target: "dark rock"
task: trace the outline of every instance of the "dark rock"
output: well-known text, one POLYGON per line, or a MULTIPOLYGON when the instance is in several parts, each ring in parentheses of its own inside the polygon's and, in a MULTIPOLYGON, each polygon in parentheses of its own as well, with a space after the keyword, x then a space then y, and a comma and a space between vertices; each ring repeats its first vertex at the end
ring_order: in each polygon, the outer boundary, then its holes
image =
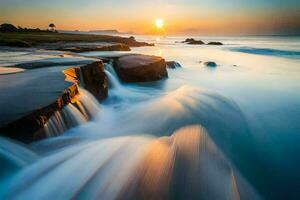
POLYGON ((126 55, 115 59, 114 66, 118 75, 122 81, 129 82, 143 82, 159 80, 160 80, 169 76, 168 75, 166 68, 166 63, 164 59, 160 57, 155 56, 139 55, 126 55))
POLYGON ((183 43, 187 43, 195 41, 193 38, 188 38, 184 41, 183 42, 183 43))
POLYGON ((85 89, 86 89, 90 92, 100 101, 106 98, 108 94, 108 81, 106 75, 104 71, 104 66, 101 60, 84 66, 79 69, 77 69, 76 73, 85 89))
POLYGON ((177 68, 181 68, 182 67, 178 62, 174 61, 167 61, 166 64, 167 68, 173 69, 177 68))
POLYGON ((212 61, 207 61, 209 62, 204 62, 204 65, 208 67, 215 67, 218 65, 216 63, 212 61))
POLYGON ((134 36, 130 36, 129 39, 133 41, 136 41, 134 36))
MULTIPOLYGON (((71 102, 71 99, 75 97, 78 93, 78 89, 75 83, 62 92, 61 96, 60 96, 53 102, 40 108, 36 107, 31 113, 26 114, 21 118, 9 123, 3 127, 0 128, 0 134, 10 138, 18 140, 25 143, 30 143, 34 141, 39 140, 45 138, 44 133, 41 133, 41 130, 44 125, 54 113, 55 111, 60 110, 66 105, 71 102)), ((31 97, 38 99, 42 97, 36 96, 31 97)), ((26 106, 26 104, 22 105, 19 105, 19 107, 26 106)))
POLYGON ((200 40, 198 41, 194 40, 196 41, 188 42, 188 44, 193 45, 201 45, 206 44, 204 42, 200 40))
POLYGON ((196 40, 193 38, 188 38, 182 43, 185 43, 193 45, 201 45, 206 44, 204 42, 200 40, 196 40))
POLYGON ((223 43, 219 42, 211 42, 207 43, 207 45, 223 45, 223 43))
POLYGON ((28 143, 45 138, 46 136, 42 129, 49 119, 55 112, 64 108, 67 104, 72 103, 78 94, 78 83, 95 95, 99 100, 103 100, 107 95, 107 79, 104 70, 103 62, 99 61, 77 68, 72 68, 66 69, 63 74, 58 68, 55 72, 27 70, 27 72, 10 75, 5 75, 0 78, 0 87, 1 91, 0 96, 0 106, 1 110, 0 121, 0 134, 23 142, 28 143))

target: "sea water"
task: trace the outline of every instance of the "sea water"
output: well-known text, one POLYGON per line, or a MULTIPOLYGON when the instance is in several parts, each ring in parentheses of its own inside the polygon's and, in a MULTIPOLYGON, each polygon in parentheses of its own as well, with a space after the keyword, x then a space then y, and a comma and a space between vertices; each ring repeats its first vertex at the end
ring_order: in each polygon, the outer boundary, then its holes
MULTIPOLYGON (((139 84, 125 84, 119 81, 111 66, 105 66, 110 82, 109 97, 96 110, 94 104, 87 110, 91 112, 95 110, 92 121, 71 129, 58 137, 50 138, 33 144, 26 148, 36 157, 19 165, 20 160, 25 160, 23 153, 15 151, 13 156, 5 154, 5 149, 14 149, 16 144, 6 141, 0 146, 6 157, 2 160, 15 168, 2 181, 2 197, 10 199, 68 199, 72 198, 85 199, 150 199, 257 199, 261 198, 272 199, 297 199, 300 195, 298 191, 300 176, 298 169, 300 165, 300 91, 300 38, 296 37, 195 37, 205 42, 220 41, 225 44, 221 46, 197 46, 181 43, 186 37, 170 37, 136 36, 137 40, 156 43, 155 47, 132 48, 132 53, 138 53, 161 56, 170 61, 174 60, 180 63, 182 68, 168 70, 169 78, 158 82, 139 84), (213 60, 218 66, 211 69, 202 63, 213 60)), ((81 55, 98 57, 109 53, 105 52, 90 52, 81 55)))

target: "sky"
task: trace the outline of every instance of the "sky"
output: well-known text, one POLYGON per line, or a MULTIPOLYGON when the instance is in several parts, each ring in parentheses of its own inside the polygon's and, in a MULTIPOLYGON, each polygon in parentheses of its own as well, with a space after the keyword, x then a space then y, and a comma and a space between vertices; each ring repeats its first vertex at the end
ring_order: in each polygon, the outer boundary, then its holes
POLYGON ((215 35, 238 34, 255 35, 286 34, 300 34, 300 0, 227 0, 225 1, 215 0, 120 0, 44 0, 0 0, 0 23, 11 23, 17 26, 30 27, 47 28, 50 23, 54 23, 58 29, 67 30, 80 30, 82 31, 106 29, 116 29, 123 32, 133 32, 141 34, 154 34, 158 32, 154 22, 158 18, 163 19, 165 24, 163 32, 170 35, 192 34, 215 35))

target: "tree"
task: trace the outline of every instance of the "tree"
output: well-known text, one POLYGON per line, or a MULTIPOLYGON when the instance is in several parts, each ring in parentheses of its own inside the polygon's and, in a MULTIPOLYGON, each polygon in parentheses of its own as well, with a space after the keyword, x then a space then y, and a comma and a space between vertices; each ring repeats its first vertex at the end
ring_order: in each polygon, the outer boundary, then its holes
POLYGON ((54 31, 55 31, 56 26, 52 23, 50 24, 49 25, 49 30, 54 31))

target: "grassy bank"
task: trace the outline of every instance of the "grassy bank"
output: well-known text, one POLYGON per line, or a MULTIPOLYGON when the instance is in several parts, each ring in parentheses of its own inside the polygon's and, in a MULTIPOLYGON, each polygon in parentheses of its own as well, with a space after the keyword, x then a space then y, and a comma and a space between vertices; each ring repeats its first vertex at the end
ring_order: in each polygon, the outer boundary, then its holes
POLYGON ((142 43, 138 42, 133 38, 128 38, 115 36, 101 35, 96 35, 74 34, 61 33, 45 32, 32 32, 20 33, 14 32, 12 33, 0 33, 0 45, 9 46, 27 47, 31 47, 46 43, 65 42, 113 42, 126 44, 130 46, 146 46, 148 43, 142 43))

